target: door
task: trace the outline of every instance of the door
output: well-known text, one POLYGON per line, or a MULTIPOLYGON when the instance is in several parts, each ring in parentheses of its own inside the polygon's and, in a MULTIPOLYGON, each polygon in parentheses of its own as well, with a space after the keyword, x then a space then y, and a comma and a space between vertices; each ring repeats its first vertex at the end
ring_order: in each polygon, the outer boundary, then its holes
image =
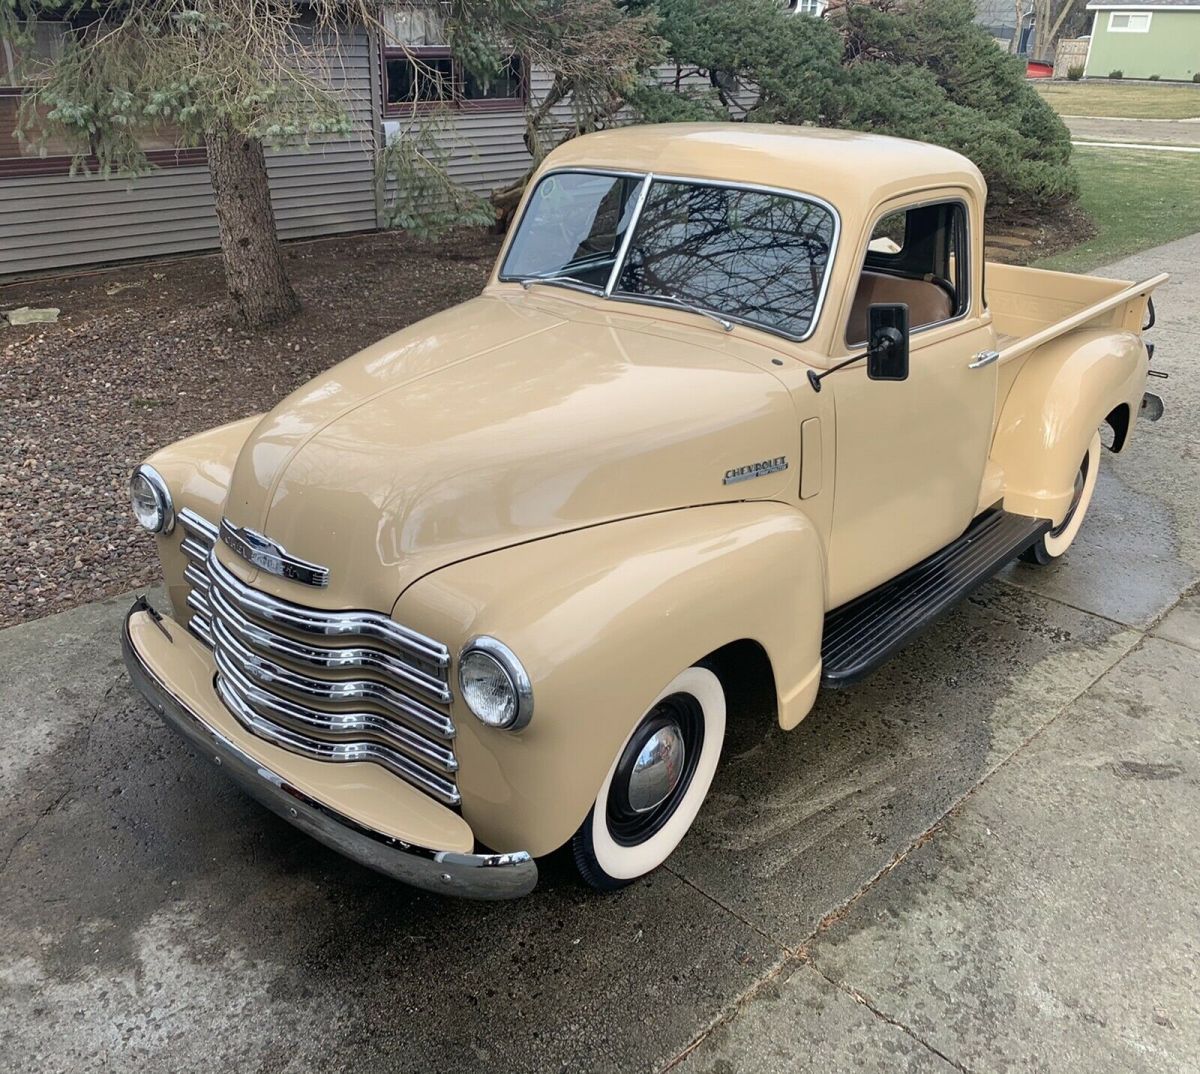
POLYGON ((857 596, 909 567, 961 534, 976 513, 992 432, 997 380, 997 365, 977 362, 977 354, 994 349, 994 333, 982 310, 981 288, 971 278, 971 238, 978 235, 963 196, 894 205, 880 214, 862 256, 862 269, 853 301, 843 314, 847 355, 864 351, 868 307, 876 303, 903 302, 910 308, 910 373, 905 381, 870 381, 863 361, 831 375, 824 382, 834 393, 836 421, 836 485, 829 557, 829 596, 831 608, 857 596))

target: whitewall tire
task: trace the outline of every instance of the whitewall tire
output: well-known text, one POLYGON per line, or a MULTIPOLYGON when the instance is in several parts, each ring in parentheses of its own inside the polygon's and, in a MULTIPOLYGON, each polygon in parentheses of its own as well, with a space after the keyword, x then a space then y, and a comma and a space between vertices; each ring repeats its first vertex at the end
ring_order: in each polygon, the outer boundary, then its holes
POLYGON ((690 828, 708 792, 719 761, 726 725, 726 702, 721 682, 711 670, 695 665, 681 672, 658 696, 624 742, 606 776, 591 810, 572 840, 572 851, 577 868, 588 883, 602 890, 615 890, 654 870, 668 858, 690 828))
POLYGON ((1071 506, 1059 526, 1045 534, 1029 549, 1021 557, 1024 561, 1043 566, 1051 563, 1063 555, 1074 541, 1082 525, 1093 494, 1098 476, 1101 452, 1101 439, 1098 430, 1093 436, 1076 477, 1075 490, 1071 506))

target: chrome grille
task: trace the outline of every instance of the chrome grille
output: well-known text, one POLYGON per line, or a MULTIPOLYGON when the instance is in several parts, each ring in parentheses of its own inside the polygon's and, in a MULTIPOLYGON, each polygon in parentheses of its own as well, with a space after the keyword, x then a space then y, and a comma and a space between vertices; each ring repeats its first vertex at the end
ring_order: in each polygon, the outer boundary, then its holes
POLYGON ((213 651, 217 670, 216 689, 228 709, 251 733, 297 754, 328 762, 366 761, 378 764, 447 805, 458 805, 459 796, 454 778, 457 764, 451 744, 455 731, 447 709, 450 701, 448 648, 373 611, 329 612, 283 601, 245 584, 216 559, 217 527, 186 508, 178 516, 185 533, 181 548, 189 560, 184 575, 189 586, 190 630, 213 651))

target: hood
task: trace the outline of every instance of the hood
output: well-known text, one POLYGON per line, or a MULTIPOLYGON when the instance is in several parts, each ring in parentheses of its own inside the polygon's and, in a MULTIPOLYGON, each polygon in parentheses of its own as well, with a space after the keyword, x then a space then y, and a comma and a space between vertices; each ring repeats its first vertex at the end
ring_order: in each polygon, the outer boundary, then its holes
POLYGON ((773 376, 726 350, 708 349, 701 331, 663 331, 653 318, 521 295, 511 297, 481 296, 387 338, 313 380, 265 415, 246 442, 235 467, 224 514, 232 523, 261 531, 290 554, 330 568, 328 588, 317 589, 255 571, 223 547, 221 558, 244 578, 280 596, 315 606, 389 609, 402 590, 429 571, 487 551, 619 518, 701 504, 777 495, 794 480, 797 425, 788 393, 773 376), (723 484, 727 470, 787 455, 792 469, 741 483, 723 484))

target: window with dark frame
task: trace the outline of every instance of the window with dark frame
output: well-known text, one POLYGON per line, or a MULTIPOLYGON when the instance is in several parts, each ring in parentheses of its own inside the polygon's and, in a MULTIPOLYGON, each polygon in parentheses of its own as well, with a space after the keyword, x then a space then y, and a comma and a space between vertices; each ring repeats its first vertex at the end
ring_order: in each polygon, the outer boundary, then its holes
MULTIPOLYGON (((80 151, 86 152, 86 148, 60 136, 42 137, 35 133, 18 139, 16 131, 23 96, 31 89, 26 80, 29 66, 55 57, 69 28, 67 23, 42 21, 34 24, 31 43, 19 47, 11 40, 0 41, 0 179, 7 177, 69 175, 73 160, 80 151)), ((204 163, 206 157, 203 149, 178 149, 178 131, 166 128, 147 132, 140 140, 150 163, 160 167, 204 163)), ((92 158, 84 161, 90 167, 95 163, 92 158)))
POLYGON ((414 46, 407 49, 386 49, 384 53, 385 109, 390 115, 437 107, 454 107, 463 109, 520 108, 526 101, 526 84, 524 64, 520 56, 509 56, 491 79, 481 79, 470 72, 452 56, 448 47, 414 46))
POLYGON ((17 136, 18 117, 24 93, 28 90, 26 75, 29 64, 51 59, 57 52, 66 31, 65 24, 38 22, 32 29, 33 41, 19 46, 10 39, 0 40, 0 168, 13 168, 17 162, 44 162, 46 157, 71 156, 75 148, 62 139, 50 138, 38 143, 17 136))
POLYGON ((873 303, 903 302, 910 307, 910 326, 913 331, 956 319, 966 313, 970 299, 967 209, 963 202, 954 200, 915 206, 886 214, 873 228, 847 326, 846 341, 849 346, 861 345, 866 339, 866 308, 873 303))
POLYGON ((798 195, 691 181, 655 180, 651 184, 615 288, 619 294, 689 303, 745 323, 795 339, 805 339, 817 316, 836 228, 835 217, 828 207, 798 195))

